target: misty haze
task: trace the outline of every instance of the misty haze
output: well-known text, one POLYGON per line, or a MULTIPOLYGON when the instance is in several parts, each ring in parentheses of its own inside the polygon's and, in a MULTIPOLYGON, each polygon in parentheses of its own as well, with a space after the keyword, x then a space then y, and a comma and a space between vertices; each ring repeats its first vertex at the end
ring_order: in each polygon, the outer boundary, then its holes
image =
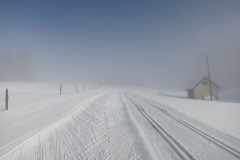
POLYGON ((15 159, 29 160, 38 159, 120 159, 162 159, 166 160, 177 159, 240 159, 240 16, 240 0, 184 1, 132 1, 75 1, 54 0, 46 1, 11 1, 1 0, 0 6, 0 159, 6 160, 15 159))

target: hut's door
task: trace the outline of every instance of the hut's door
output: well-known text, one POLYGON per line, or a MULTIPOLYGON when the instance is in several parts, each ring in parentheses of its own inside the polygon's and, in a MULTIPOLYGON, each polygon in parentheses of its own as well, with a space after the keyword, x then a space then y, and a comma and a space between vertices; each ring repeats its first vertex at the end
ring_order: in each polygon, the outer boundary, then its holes
POLYGON ((192 89, 190 90, 188 90, 188 98, 194 98, 194 90, 192 89))

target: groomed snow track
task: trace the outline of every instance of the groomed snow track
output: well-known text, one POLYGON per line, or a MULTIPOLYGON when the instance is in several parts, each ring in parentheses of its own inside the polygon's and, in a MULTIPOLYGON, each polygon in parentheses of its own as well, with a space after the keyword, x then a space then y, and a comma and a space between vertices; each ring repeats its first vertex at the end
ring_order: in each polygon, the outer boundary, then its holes
POLYGON ((145 112, 144 109, 131 98, 125 94, 124 94, 138 109, 141 113, 152 126, 164 139, 175 152, 182 160, 186 160, 188 159, 195 160, 195 158, 180 144, 165 130, 161 127, 161 125, 157 123, 154 119, 145 112))
MULTIPOLYGON (((151 106, 154 107, 159 110, 165 115, 175 121, 179 124, 185 127, 215 146, 227 154, 235 159, 240 159, 240 151, 232 147, 218 139, 202 131, 194 126, 175 116, 162 107, 161 106, 161 105, 169 108, 170 107, 161 104, 157 105, 149 101, 152 101, 140 96, 135 95, 131 95, 129 96, 125 93, 123 93, 138 109, 141 113, 153 127, 159 134, 161 134, 167 142, 181 159, 188 159, 186 158, 192 159, 196 159, 182 146, 169 134, 162 128, 160 124, 155 121, 152 117, 147 114, 141 105, 138 104, 134 98, 135 98, 142 101, 151 106), (129 97, 131 96, 132 98, 129 97)), ((174 110, 174 109, 171 108, 171 110, 174 110)), ((175 110, 176 113, 177 111, 175 110)))

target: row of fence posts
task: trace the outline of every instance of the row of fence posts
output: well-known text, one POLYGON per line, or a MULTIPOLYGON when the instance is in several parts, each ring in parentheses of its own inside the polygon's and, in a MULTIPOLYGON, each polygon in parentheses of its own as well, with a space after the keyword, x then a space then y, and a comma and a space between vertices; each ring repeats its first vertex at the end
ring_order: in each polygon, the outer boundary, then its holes
MULTIPOLYGON (((5 110, 8 110, 8 98, 9 100, 8 93, 8 89, 6 89, 5 103, 5 110)), ((79 88, 81 87, 77 87, 77 84, 76 87, 76 93, 79 93, 79 88)), ((60 96, 62 93, 62 83, 60 86, 60 96)), ((100 88, 100 86, 96 87, 95 85, 95 90, 96 90, 100 88)), ((85 93, 86 89, 84 88, 86 88, 84 84, 83 89, 85 93)), ((92 86, 89 86, 89 90, 92 90, 92 86)))
MULTIPOLYGON (((89 87, 88 89, 91 90, 98 90, 100 87, 100 85, 94 87, 90 86, 89 87)), ((76 84, 76 93, 79 93, 79 90, 80 86, 79 88, 76 84)), ((62 84, 60 84, 60 96, 62 93, 62 84)), ((86 91, 86 87, 89 85, 84 85, 83 88, 84 93, 86 91)))

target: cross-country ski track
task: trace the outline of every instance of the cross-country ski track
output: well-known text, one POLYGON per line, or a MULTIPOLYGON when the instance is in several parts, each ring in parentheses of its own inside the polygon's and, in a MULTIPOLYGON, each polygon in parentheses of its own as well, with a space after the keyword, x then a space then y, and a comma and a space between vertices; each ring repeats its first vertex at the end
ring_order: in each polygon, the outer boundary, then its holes
MULTIPOLYGON (((34 130, 6 145, 0 149, 0 159, 38 160, 79 159, 117 159, 121 160, 126 159, 168 159, 195 159, 220 159, 224 160, 229 159, 240 159, 240 141, 238 138, 231 136, 178 111, 171 107, 140 95, 130 92, 126 92, 122 89, 110 89, 82 102, 64 114, 60 116, 54 121, 50 121, 34 130)), ((6 126, 8 122, 1 124, 0 128, 6 126)), ((26 115, 19 118, 22 119, 30 115, 26 115)))

